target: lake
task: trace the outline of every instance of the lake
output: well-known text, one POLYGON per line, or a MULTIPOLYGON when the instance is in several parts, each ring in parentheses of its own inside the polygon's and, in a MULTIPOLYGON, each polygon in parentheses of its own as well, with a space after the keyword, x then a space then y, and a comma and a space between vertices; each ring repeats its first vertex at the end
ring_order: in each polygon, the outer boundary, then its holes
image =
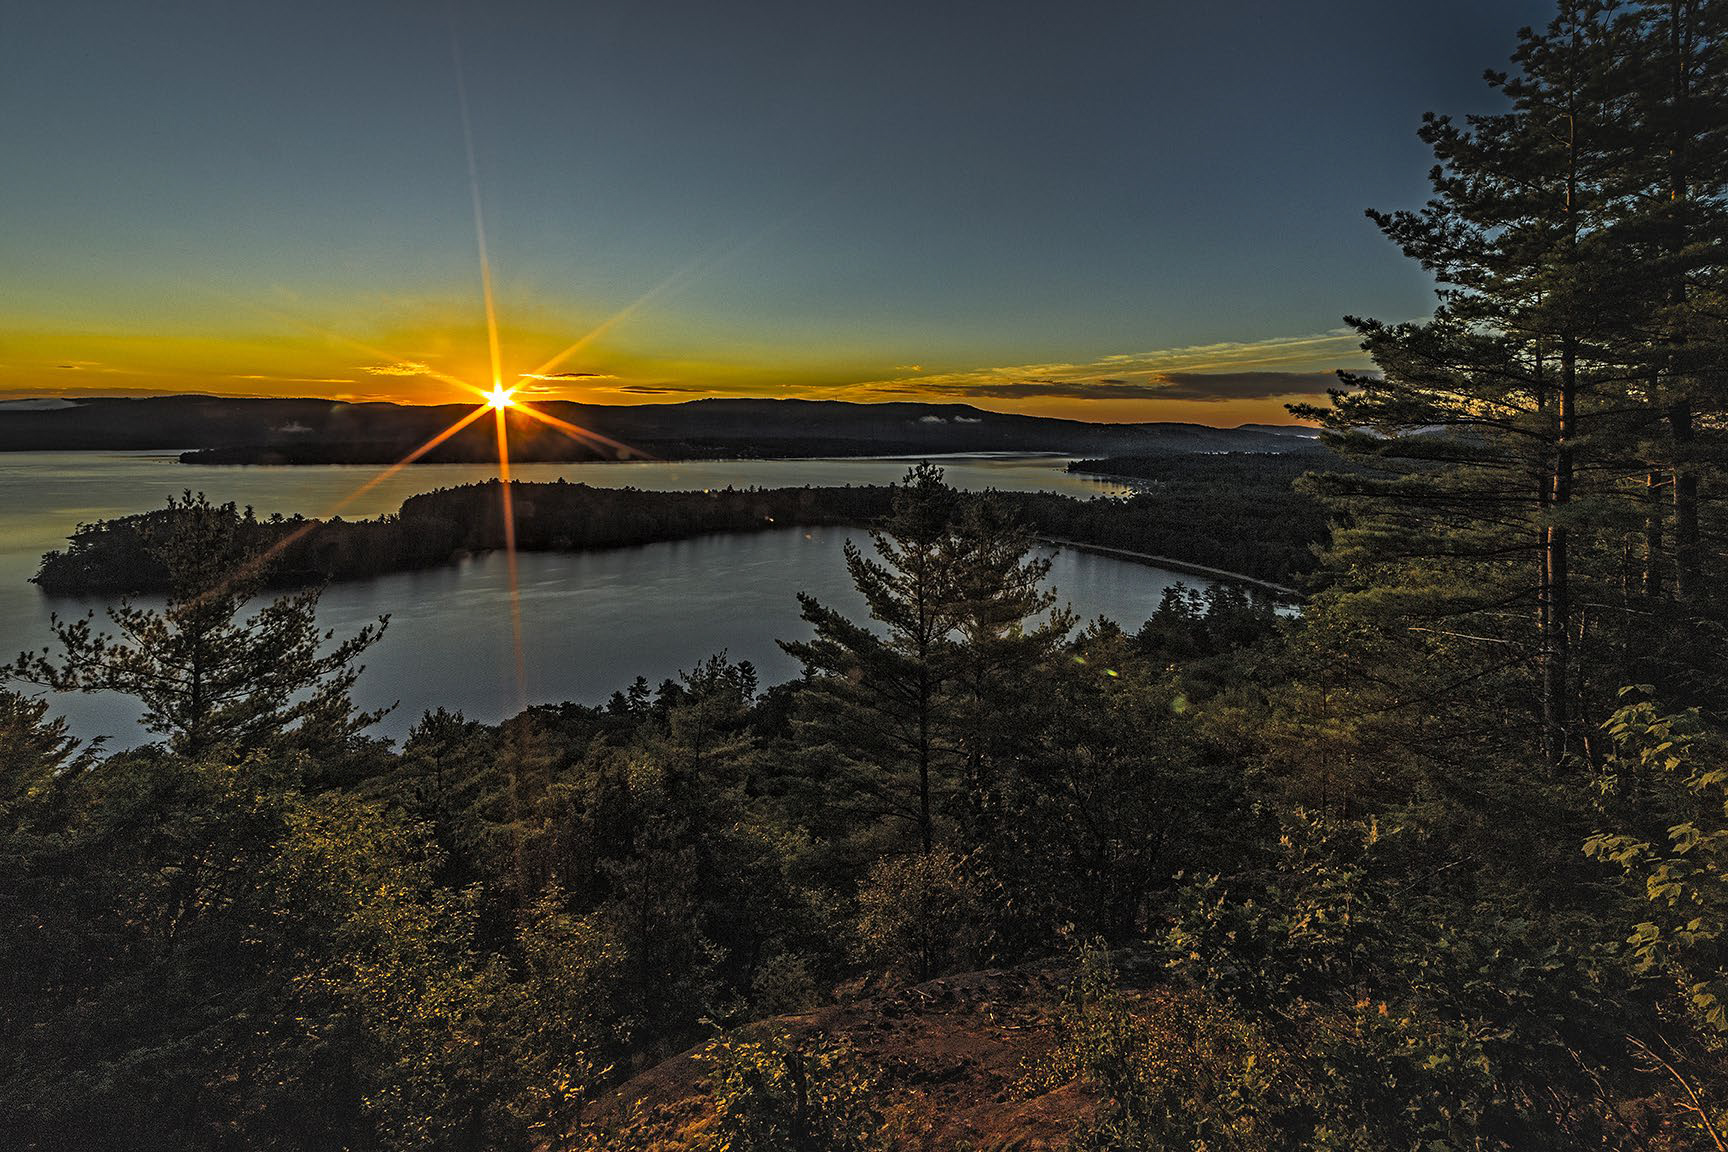
MULTIPOLYGON (((501 554, 482 555, 449 567, 330 586, 321 600, 320 621, 342 635, 386 612, 393 618, 384 640, 368 653, 356 696, 363 708, 399 703, 379 731, 398 738, 429 708, 443 706, 492 723, 529 702, 600 702, 639 675, 656 684, 718 651, 755 663, 764 685, 795 677, 799 669, 773 642, 807 635, 794 594, 805 590, 857 617, 864 609, 845 572, 841 544, 859 530, 779 529, 577 554, 523 554, 517 559, 524 677, 518 689, 506 561, 501 554)), ((181 465, 171 455, 96 453, 0 454, 0 654, 47 644, 49 613, 79 614, 102 603, 46 596, 29 582, 44 551, 61 546, 75 524, 157 508, 186 487, 270 513, 365 517, 395 510, 409 494, 491 478, 496 472, 484 466, 413 466, 354 496, 381 469, 358 467, 205 467, 181 465)), ((657 489, 892 483, 911 463, 903 459, 651 462, 532 465, 513 469, 516 478, 657 489)), ((1050 582, 1084 619, 1102 615, 1137 628, 1172 582, 1206 582, 1119 559, 1066 550, 1055 556, 1050 582)), ((938 458, 950 483, 966 489, 1047 490, 1082 496, 1121 494, 1116 483, 1065 472, 1067 457, 971 456, 938 458)), ((135 709, 121 697, 61 696, 54 704, 81 736, 109 735, 117 748, 139 741, 135 709)))

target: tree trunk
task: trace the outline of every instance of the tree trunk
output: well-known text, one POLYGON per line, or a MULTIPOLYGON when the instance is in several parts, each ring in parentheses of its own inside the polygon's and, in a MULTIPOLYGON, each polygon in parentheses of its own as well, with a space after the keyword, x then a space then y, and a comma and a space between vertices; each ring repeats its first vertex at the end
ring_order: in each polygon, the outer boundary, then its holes
POLYGON ((1572 497, 1574 463, 1571 442, 1574 435, 1577 364, 1577 341, 1569 335, 1563 339, 1558 393, 1559 413, 1550 502, 1550 521, 1546 528, 1544 565, 1548 589, 1543 646, 1543 703, 1545 736, 1544 745, 1550 767, 1556 766, 1565 754, 1570 724, 1570 589, 1568 529, 1563 521, 1572 497))
POLYGON ((1671 134, 1668 159, 1670 228, 1669 233, 1670 259, 1674 261, 1669 280, 1668 302, 1671 308, 1669 383, 1674 390, 1667 415, 1673 459, 1674 557, 1674 588, 1676 599, 1686 601, 1698 595, 1698 480, 1688 458, 1693 437, 1693 407, 1682 380, 1685 373, 1683 353, 1687 338, 1684 310, 1687 302, 1687 284, 1679 260, 1689 241, 1688 212, 1691 178, 1689 148, 1692 125, 1691 69, 1694 53, 1693 7, 1682 0, 1670 0, 1671 134))
POLYGON ((921 852, 926 858, 933 852, 933 828, 930 772, 931 770, 930 733, 931 690, 927 664, 920 672, 919 757, 919 817, 921 852))
POLYGON ((1694 434, 1692 405, 1688 398, 1672 404, 1669 411, 1669 428, 1674 457, 1672 502, 1674 514, 1674 590, 1676 599, 1687 602, 1699 594, 1698 547, 1698 477, 1686 460, 1694 434))
POLYGON ((1652 469, 1646 475, 1644 548, 1642 592, 1650 601, 1659 598, 1662 592, 1662 570, 1665 509, 1660 491, 1664 483, 1661 471, 1652 469))
MULTIPOLYGON (((1563 296, 1566 306, 1555 400, 1558 408, 1552 452, 1552 474, 1545 532, 1543 567, 1547 592, 1542 641, 1542 693, 1545 757, 1550 768, 1557 768, 1565 755, 1570 724, 1570 593, 1568 515, 1573 486, 1576 397, 1578 381, 1578 339, 1575 334, 1577 299, 1563 296)), ((1578 118, 1575 113, 1568 116, 1568 167, 1564 206, 1567 220, 1567 263, 1575 263, 1580 231, 1578 176, 1578 118)))

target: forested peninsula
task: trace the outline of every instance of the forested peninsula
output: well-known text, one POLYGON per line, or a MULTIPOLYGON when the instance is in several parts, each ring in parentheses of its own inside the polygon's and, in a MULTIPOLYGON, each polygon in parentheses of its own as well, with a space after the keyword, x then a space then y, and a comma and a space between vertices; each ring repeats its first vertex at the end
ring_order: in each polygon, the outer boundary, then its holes
MULTIPOLYGON (((1288 475, 1249 463, 1227 476, 1215 457, 1192 457, 1196 471, 1175 470, 1159 489, 1127 498, 1081 499, 1049 493, 991 493, 989 498, 1036 534, 1078 546, 1113 550, 1280 587, 1292 586, 1313 564, 1313 546, 1325 536, 1325 520, 1311 500, 1291 493, 1288 475)), ((893 485, 663 492, 560 482, 511 484, 509 503, 517 550, 568 552, 671 541, 705 534, 836 525, 873 526, 891 511, 893 485)), ((265 586, 296 587, 435 567, 465 556, 506 546, 505 502, 497 480, 411 496, 394 515, 356 521, 242 515, 242 549, 266 559, 265 586)), ((76 527, 66 549, 47 553, 34 582, 51 595, 145 593, 167 591, 170 576, 150 545, 150 537, 171 530, 180 509, 170 508, 76 527)))

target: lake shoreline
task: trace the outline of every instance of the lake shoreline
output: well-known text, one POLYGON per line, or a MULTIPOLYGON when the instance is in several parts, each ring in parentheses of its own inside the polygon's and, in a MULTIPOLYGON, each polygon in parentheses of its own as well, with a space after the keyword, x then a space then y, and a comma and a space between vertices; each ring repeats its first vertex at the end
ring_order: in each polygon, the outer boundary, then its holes
POLYGON ((1304 597, 1299 589, 1239 573, 1171 557, 1043 535, 1039 539, 1052 545, 1139 562, 1158 568, 1200 576, 1219 581, 1249 585, 1295 601, 1304 597))

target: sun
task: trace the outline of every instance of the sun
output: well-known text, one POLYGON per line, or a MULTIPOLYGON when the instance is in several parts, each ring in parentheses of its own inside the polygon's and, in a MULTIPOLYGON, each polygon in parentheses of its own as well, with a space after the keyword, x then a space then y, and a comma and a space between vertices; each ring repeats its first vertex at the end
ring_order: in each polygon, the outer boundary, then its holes
POLYGON ((492 409, 505 409, 513 406, 515 402, 513 398, 513 390, 507 390, 497 385, 486 395, 486 400, 492 409))

